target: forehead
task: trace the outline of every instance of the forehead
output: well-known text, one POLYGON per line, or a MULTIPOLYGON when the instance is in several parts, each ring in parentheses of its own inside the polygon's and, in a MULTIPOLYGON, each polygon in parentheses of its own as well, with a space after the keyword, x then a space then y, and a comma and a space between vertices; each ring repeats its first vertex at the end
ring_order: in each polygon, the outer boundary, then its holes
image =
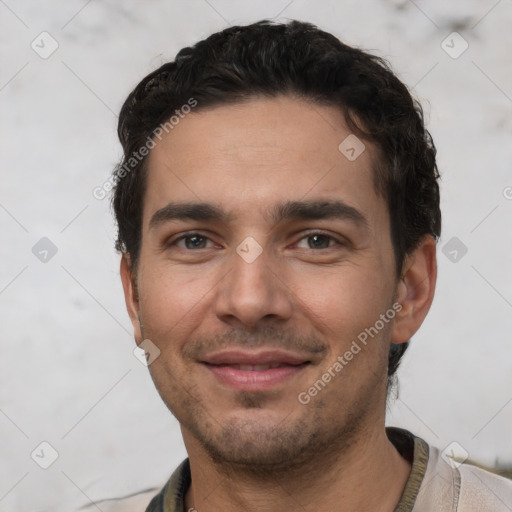
POLYGON ((230 217, 248 222, 269 221, 268 211, 277 205, 292 201, 342 200, 345 204, 364 211, 370 219, 377 221, 387 214, 385 202, 374 190, 372 164, 376 153, 371 145, 356 139, 347 126, 341 110, 332 106, 324 106, 287 96, 273 98, 254 98, 246 102, 201 109, 199 103, 196 110, 186 116, 156 143, 148 158, 148 172, 144 204, 143 225, 147 228, 152 215, 171 201, 218 204, 230 217))

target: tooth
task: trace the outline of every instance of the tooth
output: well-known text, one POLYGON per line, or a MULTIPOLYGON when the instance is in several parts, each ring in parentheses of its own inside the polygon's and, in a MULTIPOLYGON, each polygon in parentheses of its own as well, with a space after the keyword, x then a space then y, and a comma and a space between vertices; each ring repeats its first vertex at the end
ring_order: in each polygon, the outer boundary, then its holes
POLYGON ((255 365, 254 368, 254 370, 265 370, 270 368, 270 366, 268 365, 255 365))
POLYGON ((251 365, 239 365, 239 369, 244 371, 253 370, 253 366, 251 365))

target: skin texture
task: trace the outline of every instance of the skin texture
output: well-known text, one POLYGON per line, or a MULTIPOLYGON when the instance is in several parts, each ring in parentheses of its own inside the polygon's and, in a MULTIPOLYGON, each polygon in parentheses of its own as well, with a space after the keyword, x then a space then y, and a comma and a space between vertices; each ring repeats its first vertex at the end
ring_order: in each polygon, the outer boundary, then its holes
POLYGON ((138 269, 131 269, 128 253, 121 260, 121 275, 137 343, 149 338, 162 352, 149 368, 159 394, 180 423, 191 465, 192 483, 185 502, 200 512, 214 510, 277 510, 284 506, 308 510, 394 510, 411 468, 388 440, 384 431, 388 351, 391 343, 404 343, 417 331, 431 306, 436 282, 435 240, 428 235, 406 259, 401 277, 395 275, 388 211, 384 199, 376 194, 372 180, 372 164, 377 152, 365 141, 366 150, 354 161, 349 161, 337 148, 350 133, 338 109, 286 96, 206 109, 189 114, 150 153, 144 202, 141 251, 138 269), (241 391, 219 381, 201 361, 211 352, 228 346, 248 349, 281 348, 299 354, 311 362, 288 379, 262 391, 241 391), (350 219, 287 219, 277 222, 268 214, 275 205, 289 201, 326 201, 339 199, 365 216, 367 226, 350 219), (360 333, 374 324, 396 302, 402 308, 306 406, 296 398, 307 390, 347 351, 360 333), (232 216, 223 220, 171 220, 150 226, 151 216, 171 202, 216 204, 232 216), (252 263, 245 261, 235 250, 247 236, 255 239, 263 251, 252 263), (199 238, 176 239, 194 231, 199 238))

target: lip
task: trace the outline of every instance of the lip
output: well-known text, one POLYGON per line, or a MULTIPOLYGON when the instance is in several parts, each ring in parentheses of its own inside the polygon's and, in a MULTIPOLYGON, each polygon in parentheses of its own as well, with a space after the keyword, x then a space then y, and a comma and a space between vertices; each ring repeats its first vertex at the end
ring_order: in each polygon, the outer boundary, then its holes
POLYGON ((302 372, 311 362, 308 357, 286 351, 276 350, 267 350, 256 352, 251 352, 239 350, 226 350, 210 354, 201 362, 220 382, 240 391, 252 391, 267 390, 292 378, 302 372), (241 369, 240 366, 250 367, 267 366, 270 365, 275 367, 263 369, 253 368, 247 368, 241 369))
POLYGON ((310 357, 281 350, 262 350, 255 352, 237 349, 231 349, 229 350, 224 350, 207 355, 202 361, 203 362, 214 365, 254 365, 279 364, 298 365, 310 361, 310 357))

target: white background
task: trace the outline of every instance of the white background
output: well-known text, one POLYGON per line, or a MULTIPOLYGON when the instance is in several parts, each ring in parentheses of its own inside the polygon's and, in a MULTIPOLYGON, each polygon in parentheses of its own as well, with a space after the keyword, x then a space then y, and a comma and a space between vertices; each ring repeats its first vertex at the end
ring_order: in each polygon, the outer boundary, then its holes
POLYGON ((94 500, 119 496, 162 484, 185 455, 178 424, 157 396, 146 368, 132 355, 134 344, 118 274, 119 257, 113 250, 115 231, 107 200, 94 199, 92 189, 103 183, 122 154, 116 135, 116 116, 125 97, 141 78, 182 49, 231 24, 243 24, 276 16, 310 21, 345 41, 386 57, 425 106, 428 126, 437 144, 442 181, 443 234, 438 249, 439 276, 434 306, 405 357, 400 374, 400 398, 390 408, 388 423, 406 427, 442 449, 455 439, 474 459, 490 464, 512 464, 512 382, 512 225, 511 174, 512 21, 510 1, 306 1, 238 2, 222 0, 119 2, 103 0, 42 1, 0 1, 1 72, 0 79, 1 124, 0 253, 1 360, 0 367, 0 511, 70 511, 94 500), (42 441, 48 441, 60 455, 54 464, 44 471, 29 456, 42 441), (49 32, 60 47, 44 60, 30 46, 43 30, 49 32), (440 47, 443 40, 456 30, 470 46, 455 60, 440 47), (57 246, 58 253, 45 264, 35 257, 31 248, 44 236, 57 246), (456 236, 469 250, 456 264, 443 255, 442 246, 456 236))

